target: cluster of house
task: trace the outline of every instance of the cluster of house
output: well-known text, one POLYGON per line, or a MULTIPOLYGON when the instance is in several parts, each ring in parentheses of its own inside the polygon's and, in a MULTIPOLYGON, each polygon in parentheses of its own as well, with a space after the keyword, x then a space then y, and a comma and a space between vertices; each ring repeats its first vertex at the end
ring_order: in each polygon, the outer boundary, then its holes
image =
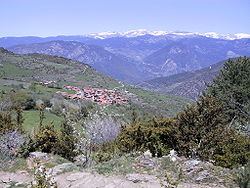
POLYGON ((77 87, 71 86, 67 86, 63 88, 66 90, 76 91, 75 92, 77 93, 73 94, 69 94, 66 92, 60 91, 56 92, 68 98, 73 99, 87 99, 91 100, 100 104, 106 104, 123 103, 127 103, 128 99, 123 97, 121 93, 117 92, 116 90, 98 89, 81 89, 77 87))

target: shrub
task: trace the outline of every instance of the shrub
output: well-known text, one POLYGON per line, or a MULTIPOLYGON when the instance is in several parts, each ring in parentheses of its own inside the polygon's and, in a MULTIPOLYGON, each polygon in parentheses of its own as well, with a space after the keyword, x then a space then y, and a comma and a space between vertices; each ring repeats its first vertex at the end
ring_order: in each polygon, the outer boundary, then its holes
POLYGON ((173 143, 175 142, 171 136, 172 130, 171 132, 171 127, 165 126, 171 124, 171 122, 167 120, 165 121, 159 121, 159 122, 154 119, 150 122, 143 122, 145 123, 140 122, 133 124, 129 127, 123 127, 121 132, 117 139, 118 146, 122 152, 128 152, 141 150, 143 151, 150 150, 153 156, 156 156, 160 157, 165 154, 167 154, 172 147, 173 147, 173 143))
POLYGON ((248 164, 240 169, 239 169, 235 180, 237 184, 238 184, 240 188, 249 188, 250 186, 250 162, 248 162, 248 164))
POLYGON ((75 137, 73 128, 69 123, 65 121, 62 125, 62 127, 60 131, 58 142, 55 149, 55 153, 56 153, 61 156, 67 159, 72 161, 73 159, 77 154, 76 150, 77 138, 75 137))
POLYGON ((216 165, 227 167, 229 167, 246 164, 250 158, 250 139, 249 139, 244 136, 239 134, 233 130, 226 130, 224 134, 223 134, 215 140, 213 142, 213 147, 212 151, 210 150, 213 154, 210 158, 214 160, 216 165))
POLYGON ((37 150, 42 152, 51 153, 55 148, 58 141, 58 134, 55 130, 53 125, 51 124, 47 124, 49 125, 45 125, 43 129, 39 130, 37 134, 34 135, 34 146, 36 149, 37 150))
POLYGON ((203 148, 199 148, 205 140, 206 142, 206 135, 209 134, 216 136, 216 135, 221 134, 226 127, 228 120, 222 117, 223 111, 223 107, 218 102, 216 98, 210 97, 201 97, 194 105, 190 106, 180 113, 175 117, 174 126, 177 129, 174 135, 177 142, 175 149, 181 154, 187 157, 197 157, 198 153, 197 152, 203 148))

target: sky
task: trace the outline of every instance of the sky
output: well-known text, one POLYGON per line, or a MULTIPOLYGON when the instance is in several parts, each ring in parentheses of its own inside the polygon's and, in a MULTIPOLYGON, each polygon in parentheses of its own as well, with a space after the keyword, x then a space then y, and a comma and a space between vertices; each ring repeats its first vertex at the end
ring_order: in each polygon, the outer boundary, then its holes
POLYGON ((122 32, 131 30, 144 29, 151 31, 159 30, 172 31, 184 31, 205 33, 206 32, 214 32, 222 34, 250 33, 250 0, 0 0, 0 37, 11 36, 41 36, 72 35, 82 35, 86 34, 110 31, 118 31, 122 32))

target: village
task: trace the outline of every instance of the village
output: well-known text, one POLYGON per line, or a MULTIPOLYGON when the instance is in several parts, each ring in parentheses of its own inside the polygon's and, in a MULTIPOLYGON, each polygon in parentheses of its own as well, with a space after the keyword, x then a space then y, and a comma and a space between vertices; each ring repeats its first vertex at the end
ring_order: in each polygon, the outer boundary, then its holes
POLYGON ((115 90, 101 89, 81 89, 77 87, 71 86, 67 86, 62 89, 73 91, 77 92, 74 94, 70 94, 66 92, 62 91, 57 91, 56 93, 60 94, 70 99, 86 99, 90 100, 99 104, 108 104, 123 103, 127 103, 128 101, 128 99, 123 97, 121 93, 115 90))

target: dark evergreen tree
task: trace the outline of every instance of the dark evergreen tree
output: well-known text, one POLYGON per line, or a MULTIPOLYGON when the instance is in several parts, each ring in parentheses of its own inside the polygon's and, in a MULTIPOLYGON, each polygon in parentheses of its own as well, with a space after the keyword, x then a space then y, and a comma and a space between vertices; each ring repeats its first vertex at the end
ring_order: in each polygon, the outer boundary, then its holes
POLYGON ((224 67, 220 74, 218 75, 208 87, 204 95, 208 96, 212 96, 218 99, 223 106, 225 110, 224 116, 232 121, 237 121, 241 123, 248 122, 249 124, 250 118, 250 57, 241 57, 234 60, 230 58, 224 65, 224 67))
POLYGON ((74 157, 75 157, 77 153, 76 152, 76 146, 77 142, 76 138, 74 134, 74 130, 72 126, 65 120, 62 124, 62 127, 60 131, 59 137, 59 141, 57 146, 56 153, 67 159, 72 161, 74 157))

